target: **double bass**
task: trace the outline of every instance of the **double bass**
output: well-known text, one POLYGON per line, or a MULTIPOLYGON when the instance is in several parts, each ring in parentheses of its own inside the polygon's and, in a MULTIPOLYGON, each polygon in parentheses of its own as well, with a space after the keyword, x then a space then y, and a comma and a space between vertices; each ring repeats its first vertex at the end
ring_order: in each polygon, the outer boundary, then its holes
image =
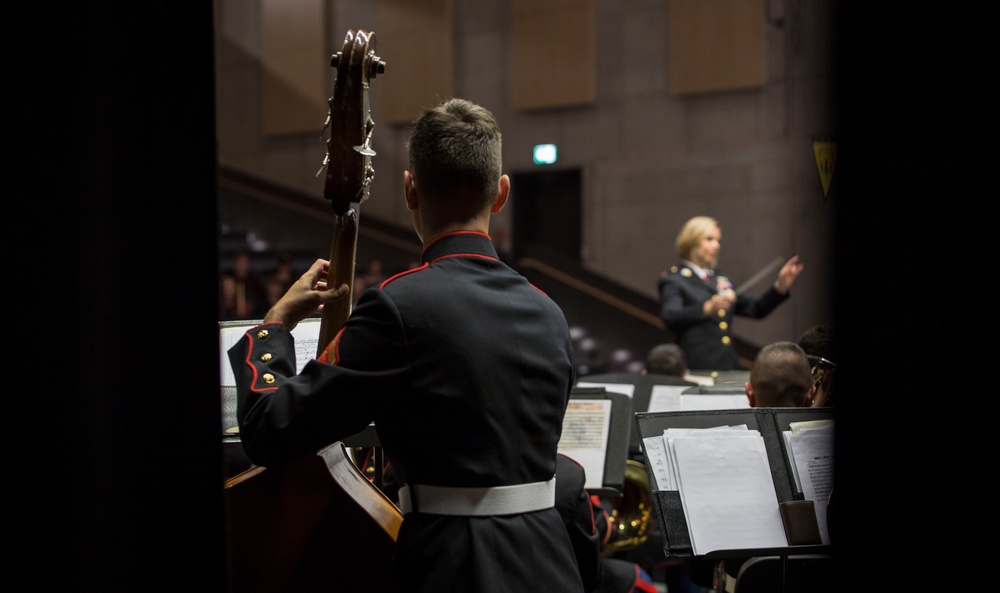
MULTIPOLYGON (((280 468, 254 467, 225 481, 224 489, 227 514, 229 590, 233 593, 255 593, 341 591, 388 591, 389 565, 402 519, 399 509, 367 478, 349 456, 345 445, 338 441, 315 453, 280 468)), ((352 29, 347 32, 342 49, 330 59, 337 72, 325 127, 329 130, 327 153, 321 173, 325 170, 324 198, 330 200, 335 219, 330 251, 329 287, 345 284, 353 290, 359 206, 367 197, 373 176, 371 140, 374 123, 370 115, 368 96, 369 81, 384 70, 386 63, 375 55, 375 33, 352 29)), ((321 356, 350 314, 351 293, 333 305, 324 306, 317 357, 321 356)))

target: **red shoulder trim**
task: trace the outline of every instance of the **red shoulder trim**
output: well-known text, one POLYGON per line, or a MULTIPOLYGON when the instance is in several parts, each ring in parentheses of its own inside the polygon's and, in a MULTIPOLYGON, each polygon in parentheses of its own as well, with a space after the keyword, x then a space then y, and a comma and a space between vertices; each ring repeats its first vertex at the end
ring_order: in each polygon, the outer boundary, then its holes
POLYGON ((416 268, 414 268, 400 272, 388 278, 378 285, 379 289, 383 289, 388 283, 396 279, 407 275, 427 268, 429 264, 425 263, 416 268))

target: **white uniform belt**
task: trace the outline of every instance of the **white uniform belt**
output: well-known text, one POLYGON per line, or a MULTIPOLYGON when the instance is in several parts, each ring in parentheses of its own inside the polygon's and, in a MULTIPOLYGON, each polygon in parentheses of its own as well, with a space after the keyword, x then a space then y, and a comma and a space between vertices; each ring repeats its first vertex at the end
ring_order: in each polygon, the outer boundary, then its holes
POLYGON ((496 487, 446 487, 414 484, 402 486, 399 491, 400 508, 403 514, 414 512, 448 515, 477 516, 505 515, 532 512, 553 507, 555 500, 555 476, 549 481, 496 487))

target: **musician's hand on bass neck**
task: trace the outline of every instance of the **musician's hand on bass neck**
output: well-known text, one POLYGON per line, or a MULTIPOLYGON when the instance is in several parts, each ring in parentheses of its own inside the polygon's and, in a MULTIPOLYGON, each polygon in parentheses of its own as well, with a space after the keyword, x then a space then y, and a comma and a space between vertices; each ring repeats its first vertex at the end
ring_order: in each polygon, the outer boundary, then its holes
POLYGON ((317 259, 311 266, 286 292, 271 308, 263 319, 265 323, 276 322, 281 323, 291 330, 302 320, 322 310, 324 304, 334 302, 343 298, 349 298, 350 288, 346 283, 333 288, 327 288, 327 281, 329 269, 329 261, 324 259, 317 259))

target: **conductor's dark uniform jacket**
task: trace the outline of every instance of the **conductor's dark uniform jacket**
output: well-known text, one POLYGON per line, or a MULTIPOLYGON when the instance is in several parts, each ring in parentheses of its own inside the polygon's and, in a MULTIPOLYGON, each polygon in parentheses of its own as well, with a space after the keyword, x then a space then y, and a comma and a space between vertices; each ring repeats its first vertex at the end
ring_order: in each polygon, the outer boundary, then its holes
POLYGON ((690 370, 740 370, 739 359, 732 340, 732 325, 734 315, 758 319, 765 317, 789 297, 789 293, 782 295, 772 286, 758 298, 744 292, 738 294, 736 302, 729 311, 719 311, 717 315, 707 318, 703 314, 703 303, 721 290, 732 286, 728 279, 720 275, 711 276, 707 282, 684 263, 679 263, 666 272, 662 273, 658 281, 660 300, 660 316, 668 330, 676 336, 676 341, 684 351, 690 370))
POLYGON ((391 568, 401 590, 417 592, 580 592, 583 585, 565 525, 553 504, 558 440, 576 372, 566 317, 552 300, 500 260, 488 235, 461 231, 443 236, 423 250, 420 267, 397 275, 364 292, 346 324, 320 360, 310 360, 297 376, 293 338, 282 324, 264 324, 250 330, 228 353, 237 383, 239 432, 250 461, 263 466, 281 465, 358 432, 374 421, 379 440, 402 485, 399 504, 404 515, 391 568))

